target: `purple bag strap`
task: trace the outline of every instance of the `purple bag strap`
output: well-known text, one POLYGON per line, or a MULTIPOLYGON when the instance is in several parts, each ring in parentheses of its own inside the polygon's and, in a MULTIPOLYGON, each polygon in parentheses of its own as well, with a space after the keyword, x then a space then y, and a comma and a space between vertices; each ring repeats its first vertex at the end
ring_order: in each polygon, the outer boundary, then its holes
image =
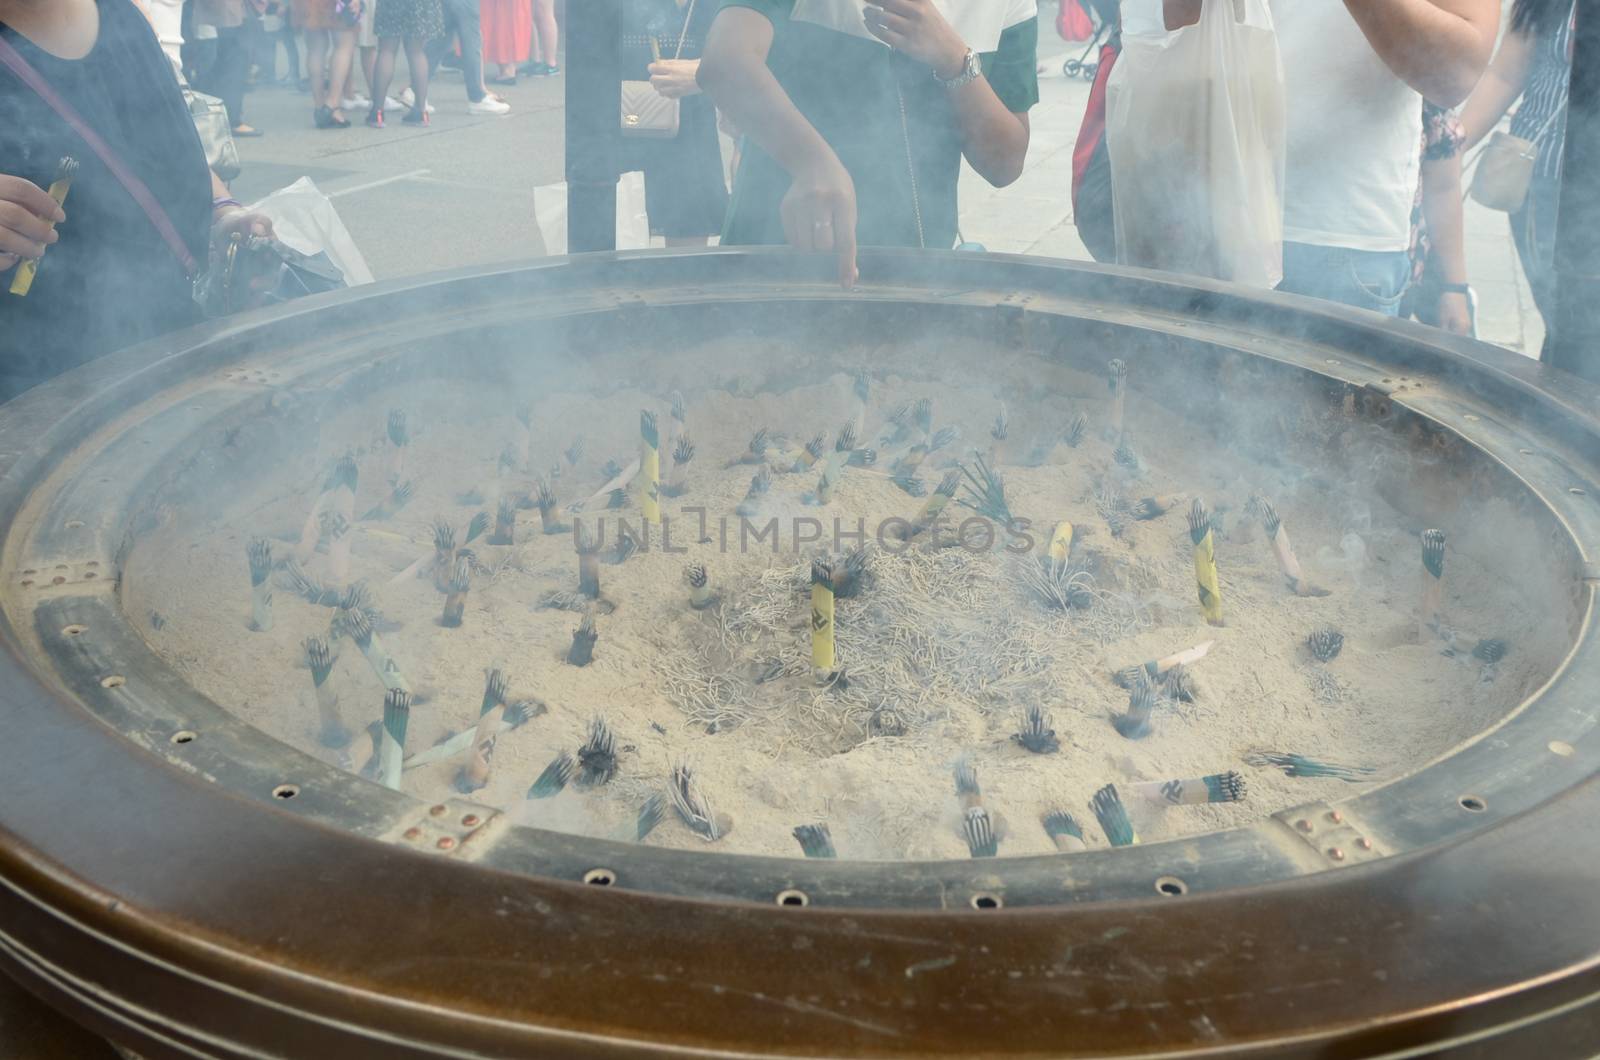
POLYGON ((0 34, 0 61, 12 71, 69 125, 101 160, 140 207, 191 278, 197 274, 198 265, 170 218, 145 184, 123 163, 121 159, 95 130, 48 83, 4 37, 0 34))

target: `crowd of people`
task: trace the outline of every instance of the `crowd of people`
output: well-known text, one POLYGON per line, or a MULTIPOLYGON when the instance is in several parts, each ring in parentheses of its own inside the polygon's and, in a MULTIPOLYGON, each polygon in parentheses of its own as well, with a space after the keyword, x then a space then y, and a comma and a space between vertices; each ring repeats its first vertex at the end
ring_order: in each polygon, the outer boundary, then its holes
MULTIPOLYGON (((428 124, 432 75, 445 64, 459 67, 471 112, 503 115, 510 107, 490 87, 561 72, 555 0, 0 0, 0 274, 48 255, 55 278, 28 297, 0 295, 0 399, 72 365, 193 321, 192 283, 218 239, 271 226, 239 205, 209 167, 181 81, 221 99, 235 138, 262 135, 245 112, 245 87, 276 79, 307 94, 317 128, 384 127, 386 111, 404 110, 403 123, 428 124), (46 192, 64 155, 83 167, 65 204, 46 192), (403 48, 409 85, 388 95, 403 48)), ((857 244, 949 249, 959 242, 958 180, 963 162, 997 188, 1020 177, 1031 139, 1030 111, 1038 101, 1039 0, 623 0, 621 167, 644 172, 650 230, 670 244, 782 244, 836 255, 841 283, 857 282, 857 244), (731 190, 725 178, 718 128, 738 142, 731 190)), ((1510 130, 1533 160, 1525 194, 1505 205, 1539 307, 1548 310, 1575 0, 1513 0, 1503 36, 1501 0, 1272 0, 1276 40, 1283 56, 1286 164, 1282 201, 1282 289, 1470 332, 1472 313, 1462 238, 1463 154, 1488 136, 1520 99, 1510 130)), ((1114 69, 1118 34, 1143 21, 1169 33, 1195 22, 1207 0, 1096 0, 1085 5, 1112 34, 1099 73, 1114 69)), ((1103 222, 1110 208, 1088 179, 1070 189, 1086 245, 1099 257, 1118 254, 1103 222)), ((1093 99, 1079 153, 1091 172, 1105 125, 1096 125, 1093 99)))

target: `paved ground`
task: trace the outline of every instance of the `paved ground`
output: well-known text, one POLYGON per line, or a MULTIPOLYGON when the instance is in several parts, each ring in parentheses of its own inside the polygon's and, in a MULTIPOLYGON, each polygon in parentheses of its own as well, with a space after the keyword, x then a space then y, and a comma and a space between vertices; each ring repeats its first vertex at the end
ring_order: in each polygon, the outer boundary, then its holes
MULTIPOLYGON (((377 278, 531 257, 564 247, 562 197, 562 79, 528 79, 497 91, 514 105, 505 117, 468 116, 460 76, 446 72, 433 86, 436 111, 431 128, 411 129, 396 122, 386 130, 319 131, 311 127, 309 101, 303 95, 276 88, 257 89, 247 98, 247 118, 268 135, 239 144, 247 167, 234 188, 247 201, 308 174, 332 197, 377 278)), ((1089 91, 1086 81, 1061 77, 1061 59, 1081 51, 1047 40, 1041 105, 1032 114, 1033 138, 1025 174, 1011 187, 997 192, 968 171, 962 185, 962 234, 994 250, 1087 259, 1075 230, 1070 204, 1071 151, 1089 91)), ((1544 331, 1516 258, 1505 215, 1467 204, 1469 270, 1480 298, 1479 323, 1482 337, 1536 356, 1544 331)))

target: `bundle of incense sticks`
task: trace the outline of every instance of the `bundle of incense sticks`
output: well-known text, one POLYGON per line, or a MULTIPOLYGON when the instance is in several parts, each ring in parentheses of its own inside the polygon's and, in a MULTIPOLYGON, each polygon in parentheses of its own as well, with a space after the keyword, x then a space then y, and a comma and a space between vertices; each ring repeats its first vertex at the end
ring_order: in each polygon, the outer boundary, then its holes
POLYGON ((1080 852, 1087 849, 1083 836, 1082 828, 1074 817, 1066 811, 1057 810, 1048 813, 1041 819, 1046 832, 1058 850, 1064 853, 1080 852))
POLYGON ((715 812, 695 780, 692 768, 685 762, 680 762, 672 769, 670 791, 674 807, 681 819, 690 830, 707 842, 714 842, 731 831, 733 821, 725 814, 715 812))
POLYGON ((1138 837, 1114 784, 1109 784, 1096 792, 1089 805, 1111 845, 1115 847, 1131 845, 1139 842, 1138 837))
POLYGON ((1009 421, 1006 407, 1003 401, 990 431, 992 441, 987 456, 987 462, 992 466, 1001 466, 1005 461, 1005 446, 1009 436, 1009 421))
POLYGON ((759 513, 763 499, 770 490, 772 480, 770 471, 763 467, 752 479, 746 494, 736 508, 736 514, 746 517, 752 517, 759 513))
POLYGON ((1197 779, 1179 779, 1135 783, 1133 787, 1134 793, 1149 802, 1159 805, 1192 805, 1241 801, 1246 795, 1246 783, 1238 772, 1230 771, 1225 773, 1208 775, 1197 779))
MULTIPOLYGON (((468 749, 472 744, 478 730, 476 726, 443 736, 432 747, 411 756, 404 762, 404 768, 408 770, 450 758, 468 749)), ((547 706, 538 700, 525 699, 516 701, 505 707, 499 721, 493 724, 493 733, 497 735, 519 727, 533 718, 545 713, 547 706)))
POLYGON ((1052 726, 1053 718, 1051 714, 1035 703, 1026 709, 1020 730, 1012 736, 1013 740, 1030 752, 1037 754, 1053 753, 1059 749, 1059 742, 1052 726))
MULTIPOLYGON (((78 161, 69 156, 63 156, 59 161, 55 176, 47 192, 58 206, 63 206, 79 166, 78 161)), ((16 268, 10 289, 10 294, 24 298, 29 292, 36 276, 39 264, 38 260, 23 260, 16 268)), ((50 227, 55 228, 55 222, 51 221, 50 227)))
POLYGON ((640 463, 639 482, 642 517, 647 524, 658 524, 660 520, 660 467, 659 436, 655 412, 642 410, 640 416, 640 463))
POLYGON ((820 432, 815 435, 799 450, 791 455, 794 457, 787 470, 793 473, 803 472, 813 467, 826 451, 827 442, 825 433, 820 432))
POLYGON ((294 557, 297 563, 304 565, 310 562, 320 540, 323 524, 322 513, 341 510, 338 495, 343 491, 348 491, 353 513, 353 500, 356 487, 357 468, 353 459, 347 456, 335 463, 316 501, 308 513, 294 557))
POLYGON ((690 589, 690 606, 695 610, 702 610, 710 606, 715 600, 709 585, 708 573, 706 567, 700 564, 692 564, 685 568, 684 577, 690 589))
POLYGON ((389 444, 385 464, 385 479, 391 486, 398 485, 404 477, 405 454, 410 440, 409 429, 406 412, 396 409, 389 412, 387 422, 387 433, 389 444))
POLYGON ((456 786, 459 791, 469 794, 486 786, 489 779, 494 748, 499 734, 499 729, 507 704, 507 685, 505 676, 501 670, 495 669, 488 674, 477 723, 472 736, 472 752, 456 779, 456 786))
POLYGON ((269 632, 273 626, 271 574, 273 565, 271 543, 265 539, 258 538, 251 541, 247 548, 252 590, 252 629, 259 632, 269 632))
POLYGON ((410 693, 402 688, 388 688, 385 696, 379 758, 379 780, 385 786, 398 791, 401 785, 402 767, 411 700, 410 693))
POLYGON ((362 521, 375 521, 391 519, 415 496, 415 485, 411 480, 406 481, 395 484, 388 495, 376 505, 366 511, 361 517, 362 521))
POLYGON ((1047 547, 1047 555, 1050 560, 1057 563, 1064 564, 1068 561, 1074 536, 1074 528, 1072 523, 1068 521, 1060 521, 1053 531, 1047 547))
POLYGON ((530 469, 531 449, 531 424, 533 413, 531 403, 518 404, 514 414, 515 422, 512 447, 515 453, 517 461, 516 467, 519 472, 526 472, 530 469))
POLYGON ((1185 494, 1163 494, 1144 497, 1133 505, 1132 513, 1136 520, 1146 521, 1160 517, 1186 499, 1185 494))
POLYGON ((1419 639, 1426 641, 1430 630, 1437 632, 1442 626, 1444 603, 1443 577, 1445 560, 1446 535, 1439 529, 1426 529, 1421 534, 1421 552, 1423 571, 1422 603, 1419 619, 1419 639))
POLYGON ((1150 720, 1156 701, 1156 688, 1149 678, 1141 673, 1131 689, 1129 703, 1126 713, 1111 716, 1114 727, 1126 739, 1142 739, 1151 732, 1150 720))
POLYGON ((1190 534, 1193 545, 1193 557, 1199 600, 1208 625, 1224 626, 1222 602, 1214 549, 1214 534, 1209 515, 1203 501, 1197 497, 1192 503, 1189 519, 1190 534))
POLYGON ((578 769, 577 783, 583 787, 595 787, 609 782, 617 773, 618 765, 615 735, 603 718, 596 717, 590 721, 585 742, 580 748, 577 755, 578 769))
POLYGON ((471 556, 458 553, 448 586, 448 592, 441 617, 440 625, 447 628, 458 628, 462 625, 466 596, 470 590, 471 556))
POLYGON ((598 632, 592 615, 585 614, 573 634, 573 640, 565 660, 570 664, 581 667, 589 665, 593 658, 594 648, 598 638, 598 632))
POLYGON ((836 672, 835 645, 835 597, 832 565, 827 559, 820 558, 813 561, 811 573, 811 634, 813 675, 819 680, 827 680, 836 672))
POLYGON ((672 452, 672 462, 667 485, 662 489, 666 496, 677 497, 683 494, 686 489, 685 479, 687 466, 693 459, 696 449, 694 444, 686 431, 677 437, 672 452))
POLYGON ((561 751, 545 768, 527 792, 525 798, 531 800, 551 798, 566 788, 576 768, 576 761, 569 752, 561 751))
POLYGON ((535 486, 534 499, 540 516, 542 532, 547 535, 565 532, 567 528, 559 519, 557 494, 555 493, 553 479, 540 479, 535 486))
POLYGON ((1138 671, 1144 671, 1150 680, 1155 680, 1175 667, 1192 665, 1205 657, 1216 641, 1208 640, 1194 647, 1117 671, 1113 676, 1119 685, 1125 688, 1131 688, 1138 679, 1138 671))
POLYGON ((489 544, 503 546, 515 544, 515 524, 517 508, 516 502, 510 497, 502 497, 496 509, 494 533, 488 539, 489 544))
POLYGON ((827 823, 820 823, 801 825, 793 829, 793 835, 807 858, 817 858, 832 859, 838 857, 827 823))
POLYGON ((921 510, 911 522, 909 531, 906 535, 906 539, 911 539, 929 530, 936 522, 960 486, 962 473, 960 469, 948 471, 925 503, 921 510))
POLYGON ((433 528, 434 553, 431 568, 432 579, 435 589, 441 592, 447 592, 455 564, 456 550, 456 536, 453 527, 442 519, 435 521, 433 528))
POLYGON ((409 691, 409 685, 392 656, 384 645, 373 627, 371 618, 365 610, 357 609, 348 612, 346 622, 348 632, 380 681, 387 689, 409 691))
POLYGON ((974 806, 965 811, 963 817, 963 829, 971 858, 989 858, 996 857, 998 852, 998 837, 988 811, 983 806, 974 806))
POLYGON ((1113 441, 1120 441, 1125 427, 1124 417, 1128 366, 1120 359, 1113 359, 1107 363, 1108 378, 1108 387, 1111 397, 1106 436, 1113 441))
POLYGON ((1293 592, 1300 597, 1317 597, 1329 595, 1329 591, 1313 585, 1305 576, 1291 546, 1287 530, 1273 505, 1263 499, 1261 506, 1263 528, 1271 543, 1281 571, 1293 592))
POLYGON ((579 592, 590 600, 598 599, 600 595, 599 560, 599 545, 583 520, 575 520, 575 547, 578 557, 579 579, 579 592))
POLYGON ((313 680, 320 721, 319 740, 324 746, 336 749, 347 747, 353 737, 340 715, 338 698, 328 684, 334 660, 327 640, 319 637, 310 637, 304 643, 307 661, 313 680))

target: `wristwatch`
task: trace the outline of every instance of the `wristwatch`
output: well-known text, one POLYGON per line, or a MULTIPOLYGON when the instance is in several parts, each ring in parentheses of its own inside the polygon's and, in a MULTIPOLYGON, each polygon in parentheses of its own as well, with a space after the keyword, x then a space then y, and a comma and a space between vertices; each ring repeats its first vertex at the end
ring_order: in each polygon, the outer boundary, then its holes
POLYGON ((937 71, 933 71, 932 75, 935 81, 949 89, 954 89, 966 85, 982 75, 981 65, 976 54, 969 48, 965 54, 960 72, 949 79, 939 77, 937 71))

